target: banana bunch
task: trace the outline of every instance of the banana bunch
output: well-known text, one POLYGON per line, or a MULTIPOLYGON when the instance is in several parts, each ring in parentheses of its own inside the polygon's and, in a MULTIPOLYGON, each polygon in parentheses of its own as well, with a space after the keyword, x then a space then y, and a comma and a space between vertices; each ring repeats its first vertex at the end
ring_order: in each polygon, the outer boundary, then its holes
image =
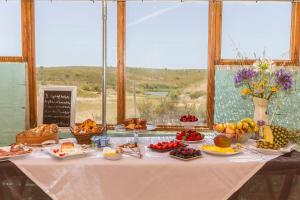
POLYGON ((236 133, 238 134, 251 133, 258 132, 259 130, 259 128, 257 124, 253 119, 249 118, 245 118, 243 119, 239 122, 237 124, 236 129, 236 133))
POLYGON ((217 124, 214 126, 214 130, 221 133, 232 134, 242 135, 248 133, 258 132, 259 131, 259 127, 258 126, 254 120, 250 118, 245 118, 240 121, 236 123, 227 123, 217 124))

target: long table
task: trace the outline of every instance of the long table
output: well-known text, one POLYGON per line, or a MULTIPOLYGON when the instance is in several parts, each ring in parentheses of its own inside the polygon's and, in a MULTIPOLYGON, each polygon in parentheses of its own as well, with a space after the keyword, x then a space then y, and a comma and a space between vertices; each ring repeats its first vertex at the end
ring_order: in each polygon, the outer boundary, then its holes
MULTIPOLYGON (((51 157, 43 151, 37 150, 25 159, 21 159, 11 160, 17 168, 45 193, 37 192, 40 199, 74 200, 79 199, 90 200, 94 199, 105 200, 161 200, 165 199, 180 200, 184 199, 193 200, 207 200, 238 199, 243 196, 238 192, 245 187, 254 176, 261 171, 266 164, 275 159, 281 155, 265 155, 248 150, 238 155, 225 157, 221 156, 214 156, 203 153, 202 158, 187 162, 174 159, 169 157, 168 153, 161 153, 153 152, 147 148, 148 144, 160 141, 169 141, 175 137, 149 137, 139 138, 139 144, 144 155, 144 159, 139 159, 125 155, 122 160, 114 161, 105 160, 101 152, 95 152, 88 156, 80 159, 60 160, 51 157)), ((124 137, 116 137, 111 139, 114 145, 125 143, 133 139, 124 137)), ((212 137, 207 136, 204 143, 212 143, 212 137)), ((198 148, 200 144, 193 144, 192 147, 198 148)), ((2 170, 0 162, 0 175, 2 170)), ((293 164, 299 164, 299 160, 293 164)), ((295 182, 299 183, 299 177, 295 182)))

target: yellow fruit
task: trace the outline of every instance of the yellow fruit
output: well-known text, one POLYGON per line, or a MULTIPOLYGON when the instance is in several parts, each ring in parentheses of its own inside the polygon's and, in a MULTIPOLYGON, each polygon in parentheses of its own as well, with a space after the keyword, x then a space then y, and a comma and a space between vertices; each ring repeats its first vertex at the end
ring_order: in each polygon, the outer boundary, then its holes
POLYGON ((274 140, 273 134, 272 132, 272 128, 271 130, 270 126, 264 126, 264 130, 263 132, 264 136, 264 140, 269 143, 272 144, 273 144, 274 140))
POLYGON ((243 126, 243 129, 247 132, 249 128, 249 124, 246 122, 244 122, 242 126, 243 126))
POLYGON ((237 126, 233 123, 227 123, 226 128, 227 130, 227 128, 231 129, 235 129, 236 127, 237 126))
POLYGON ((243 123, 242 122, 238 122, 236 126, 237 129, 242 129, 243 125, 243 123))
POLYGON ((224 124, 217 124, 215 128, 216 131, 220 132, 224 132, 225 131, 225 127, 224 124))
POLYGON ((229 128, 227 127, 225 131, 226 134, 235 134, 235 129, 229 128))

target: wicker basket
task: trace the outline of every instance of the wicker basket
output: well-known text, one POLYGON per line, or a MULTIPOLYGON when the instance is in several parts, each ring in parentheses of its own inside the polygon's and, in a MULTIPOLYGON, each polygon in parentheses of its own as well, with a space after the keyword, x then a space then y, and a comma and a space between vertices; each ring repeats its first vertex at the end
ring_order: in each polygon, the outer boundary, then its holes
POLYGON ((91 139, 93 136, 97 136, 102 134, 103 130, 103 128, 101 128, 101 131, 97 133, 86 133, 82 132, 78 133, 74 133, 73 128, 71 128, 71 132, 76 139, 78 144, 87 144, 87 145, 91 144, 91 139))

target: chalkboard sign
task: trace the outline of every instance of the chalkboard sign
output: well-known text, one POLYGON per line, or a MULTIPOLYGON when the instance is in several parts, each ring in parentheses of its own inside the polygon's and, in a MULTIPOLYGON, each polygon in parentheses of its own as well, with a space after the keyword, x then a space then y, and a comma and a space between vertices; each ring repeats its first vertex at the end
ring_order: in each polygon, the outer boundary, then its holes
POLYGON ((40 101, 39 105, 40 105, 38 117, 38 124, 57 124, 59 127, 64 128, 73 127, 75 124, 75 119, 76 87, 74 86, 45 86, 40 89, 40 97, 39 101, 40 101))

